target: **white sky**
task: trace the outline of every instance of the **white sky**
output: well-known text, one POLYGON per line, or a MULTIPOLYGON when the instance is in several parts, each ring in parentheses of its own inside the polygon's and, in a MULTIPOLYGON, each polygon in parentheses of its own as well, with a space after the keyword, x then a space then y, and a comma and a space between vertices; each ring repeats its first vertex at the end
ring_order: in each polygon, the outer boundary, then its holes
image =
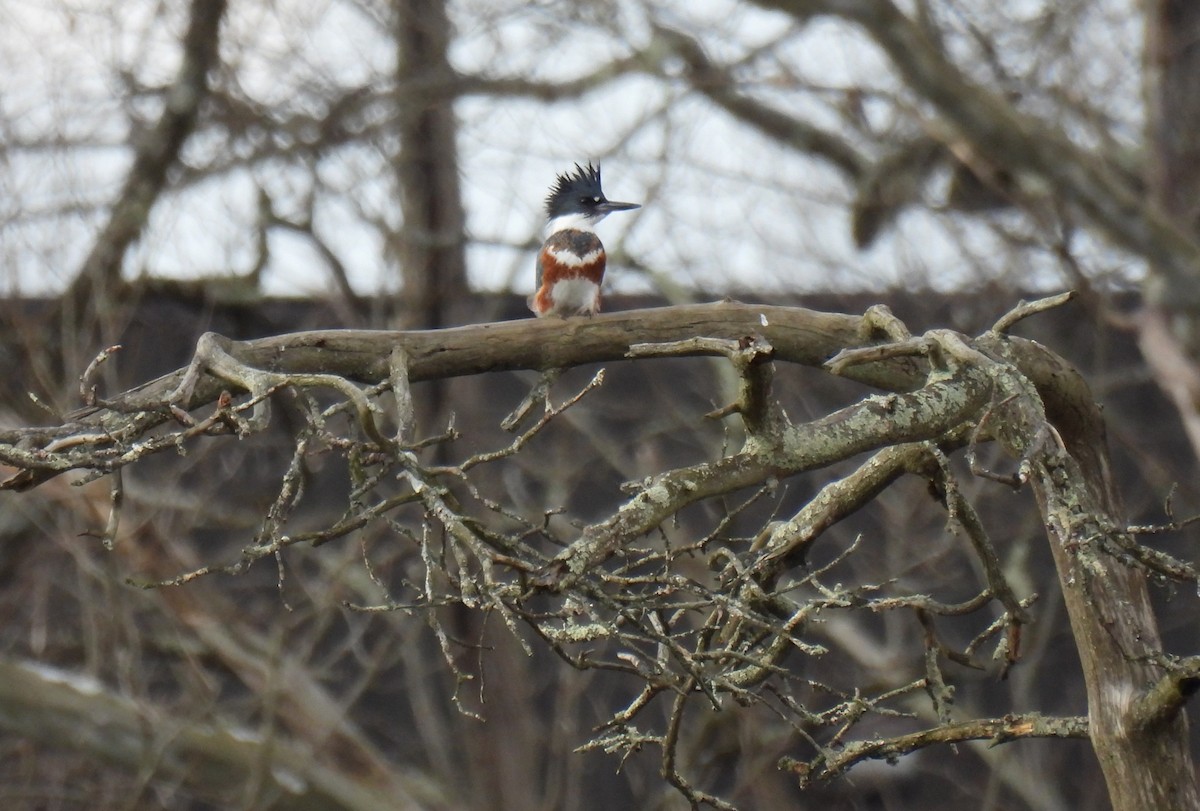
MULTIPOLYGON (((581 98, 555 103, 473 97, 459 102, 460 154, 470 242, 468 257, 472 282, 481 289, 528 291, 532 285, 532 255, 525 245, 540 234, 543 198, 555 175, 577 161, 603 159, 608 196, 647 204, 636 214, 611 216, 599 228, 606 245, 709 298, 732 288, 754 287, 765 293, 833 288, 952 287, 1011 272, 1016 261, 1027 279, 1055 287, 1055 270, 1007 247, 984 225, 919 209, 903 215, 898 228, 865 253, 852 246, 846 204, 851 192, 836 173, 818 161, 786 152, 674 82, 638 75, 581 98)), ((174 77, 185 3, 150 0, 0 1, 0 284, 28 293, 54 292, 75 273, 131 161, 130 125, 120 105, 123 73, 144 84, 166 85, 174 77)), ((268 190, 280 214, 296 214, 312 198, 316 230, 343 261, 360 293, 390 288, 393 277, 376 223, 399 221, 386 160, 377 149, 358 147, 335 151, 322 161, 316 176, 280 161, 226 169, 209 180, 170 192, 153 211, 149 228, 127 260, 127 273, 179 277, 248 271, 252 265, 258 187, 268 190)), ((233 3, 224 31, 223 60, 247 96, 295 113, 317 113, 325 91, 391 75, 393 47, 359 2, 280 0, 271 3, 233 3)), ((822 19, 791 35, 787 18, 730 0, 658 3, 657 19, 702 37, 712 58, 736 60, 761 45, 782 40, 769 56, 750 61, 738 75, 759 97, 828 128, 838 126, 818 91, 862 84, 891 93, 887 61, 860 34, 840 23, 822 19)), ((451 58, 463 73, 553 80, 579 75, 647 41, 648 13, 640 2, 572 3, 463 0, 450 4, 458 35, 451 58)), ((323 293, 330 285, 317 253, 298 235, 274 230, 264 285, 271 294, 323 293)), ((1129 66, 1098 58, 1089 67, 1098 86, 1114 86, 1114 137, 1136 139, 1140 112, 1129 66)), ((225 142, 200 134, 184 150, 189 166, 234 162, 225 142)), ((1132 17, 1114 0, 1112 17, 1096 13, 1097 40, 1120 45, 1138 32, 1119 27, 1132 17)), ((1121 256, 1083 243, 1099 273, 1136 272, 1121 256)), ((608 284, 627 290, 648 288, 646 278, 614 262, 608 284)), ((1032 52, 1036 65, 1006 64, 1011 72, 1064 70, 1054 57, 1032 52)), ((886 105, 867 105, 874 124, 886 128, 894 115, 886 105)), ((148 98, 138 110, 153 121, 158 102, 148 98)), ((1045 5, 1027 2, 1031 15, 1045 5)))

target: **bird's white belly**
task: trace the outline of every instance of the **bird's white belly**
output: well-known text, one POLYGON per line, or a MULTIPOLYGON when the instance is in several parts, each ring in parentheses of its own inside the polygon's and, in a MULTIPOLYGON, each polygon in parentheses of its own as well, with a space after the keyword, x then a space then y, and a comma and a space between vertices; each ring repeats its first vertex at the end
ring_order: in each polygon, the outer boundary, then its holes
POLYGON ((572 278, 558 281, 553 284, 550 293, 553 304, 547 314, 564 315, 574 313, 580 313, 595 314, 599 309, 599 298, 600 286, 585 278, 572 278))

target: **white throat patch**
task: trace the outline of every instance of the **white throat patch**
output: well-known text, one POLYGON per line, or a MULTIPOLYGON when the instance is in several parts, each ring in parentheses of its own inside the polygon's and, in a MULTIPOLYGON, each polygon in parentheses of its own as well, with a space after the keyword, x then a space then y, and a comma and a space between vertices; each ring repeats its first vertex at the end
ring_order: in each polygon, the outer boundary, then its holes
POLYGON ((604 217, 597 218, 581 213, 573 213, 559 216, 551 219, 547 225, 545 233, 547 237, 559 231, 566 230, 576 230, 595 233, 594 224, 604 217))

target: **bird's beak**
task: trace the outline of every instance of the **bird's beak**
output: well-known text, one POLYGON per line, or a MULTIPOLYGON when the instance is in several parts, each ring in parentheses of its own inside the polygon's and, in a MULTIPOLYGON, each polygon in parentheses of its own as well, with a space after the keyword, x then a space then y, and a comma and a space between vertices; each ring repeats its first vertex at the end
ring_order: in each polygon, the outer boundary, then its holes
POLYGON ((605 214, 620 211, 633 210, 641 207, 640 204, 621 202, 617 202, 605 200, 598 207, 599 211, 605 214))

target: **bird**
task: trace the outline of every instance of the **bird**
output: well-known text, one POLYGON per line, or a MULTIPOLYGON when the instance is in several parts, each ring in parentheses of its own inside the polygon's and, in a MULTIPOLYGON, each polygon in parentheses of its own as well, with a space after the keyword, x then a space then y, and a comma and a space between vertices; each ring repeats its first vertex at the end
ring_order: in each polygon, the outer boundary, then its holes
POLYGON ((545 203, 548 220, 545 239, 538 253, 536 265, 536 292, 527 299, 528 306, 539 318, 547 316, 593 315, 600 310, 600 289, 606 266, 606 253, 594 227, 610 213, 641 208, 640 204, 608 201, 602 191, 600 166, 589 163, 585 167, 575 163, 575 171, 558 175, 545 203))

